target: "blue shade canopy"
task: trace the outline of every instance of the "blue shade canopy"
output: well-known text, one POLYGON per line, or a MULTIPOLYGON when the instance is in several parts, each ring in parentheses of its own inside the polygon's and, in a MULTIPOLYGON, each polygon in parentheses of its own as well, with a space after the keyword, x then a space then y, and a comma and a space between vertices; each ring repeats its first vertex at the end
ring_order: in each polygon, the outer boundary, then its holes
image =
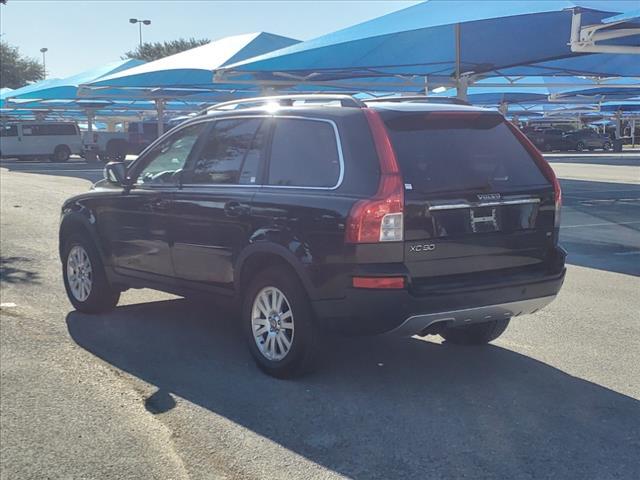
MULTIPOLYGON (((309 41, 219 69, 215 79, 220 82, 232 81, 238 75, 258 81, 283 81, 294 78, 300 81, 315 82, 374 76, 413 75, 448 78, 456 73, 458 64, 460 74, 502 74, 501 70, 525 65, 538 64, 576 56, 570 49, 572 11, 581 11, 583 25, 600 24, 603 19, 637 8, 637 1, 604 1, 570 0, 516 1, 431 0, 309 41)), ((608 44, 627 43, 640 44, 640 35, 629 38, 609 40, 608 44)), ((607 68, 606 75, 625 75, 624 64, 616 66, 616 73, 607 68)), ((560 64, 552 64, 558 74, 564 74, 560 64)), ((589 65, 591 72, 598 72, 597 66, 589 65)), ((573 69, 581 68, 582 64, 574 64, 573 69)))
MULTIPOLYGON (((298 43, 298 40, 269 33, 260 32, 226 37, 192 49, 139 66, 130 70, 105 77, 87 83, 81 94, 85 96, 108 98, 169 98, 197 94, 205 95, 207 91, 217 87, 212 84, 212 73, 216 68, 298 43)), ((226 91, 232 91, 235 87, 227 86, 226 91)))
POLYGON ((551 76, 555 75, 608 77, 613 76, 640 76, 640 56, 631 54, 588 54, 564 58, 516 66, 499 70, 499 74, 510 75, 551 76))
POLYGON ((122 60, 91 69, 63 79, 54 79, 46 80, 29 85, 13 91, 4 97, 3 100, 10 99, 34 99, 38 100, 61 99, 75 99, 77 95, 78 86, 83 83, 87 83, 103 76, 118 72, 143 64, 143 61, 135 59, 130 59, 126 60, 122 60))
MULTIPOLYGON (((640 79, 623 77, 604 80, 595 85, 591 79, 576 77, 550 77, 526 76, 513 80, 503 77, 492 77, 480 80, 469 87, 467 94, 468 101, 474 104, 485 105, 497 105, 501 103, 535 103, 558 102, 569 103, 573 102, 588 103, 597 103, 610 99, 622 99, 634 97, 640 95, 640 79)), ((436 96, 454 96, 456 92, 452 89, 436 96)))

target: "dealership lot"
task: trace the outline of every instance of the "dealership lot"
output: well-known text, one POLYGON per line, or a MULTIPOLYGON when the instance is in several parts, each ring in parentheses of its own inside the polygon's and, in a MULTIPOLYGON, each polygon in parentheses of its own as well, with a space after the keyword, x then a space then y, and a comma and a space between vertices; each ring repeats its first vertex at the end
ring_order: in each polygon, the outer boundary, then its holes
POLYGON ((427 478, 638 478, 640 474, 640 267, 640 154, 548 155, 562 182, 564 199, 562 242, 569 252, 569 274, 558 299, 538 315, 514 320, 507 333, 491 346, 465 349, 443 345, 437 337, 340 339, 326 353, 316 374, 296 381, 278 381, 258 373, 244 347, 233 316, 207 304, 191 302, 151 291, 127 291, 117 311, 96 317, 73 312, 64 294, 57 251, 58 209, 65 198, 85 190, 103 174, 101 165, 74 160, 66 164, 4 161, 0 164, 2 269, 1 362, 1 426, 3 478, 45 478, 53 470, 57 477, 80 478, 427 478))

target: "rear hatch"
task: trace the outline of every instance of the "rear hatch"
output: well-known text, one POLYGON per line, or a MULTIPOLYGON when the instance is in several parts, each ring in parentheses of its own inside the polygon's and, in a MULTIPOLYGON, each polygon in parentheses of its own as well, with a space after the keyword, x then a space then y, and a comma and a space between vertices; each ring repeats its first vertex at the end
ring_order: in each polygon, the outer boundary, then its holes
POLYGON ((405 195, 404 227, 405 261, 415 287, 442 286, 446 283, 460 284, 499 281, 507 276, 542 270, 544 262, 555 242, 554 225, 555 202, 553 185, 545 176, 535 160, 500 114, 492 112, 464 111, 415 112, 382 110, 381 114, 387 128, 403 176, 405 195))

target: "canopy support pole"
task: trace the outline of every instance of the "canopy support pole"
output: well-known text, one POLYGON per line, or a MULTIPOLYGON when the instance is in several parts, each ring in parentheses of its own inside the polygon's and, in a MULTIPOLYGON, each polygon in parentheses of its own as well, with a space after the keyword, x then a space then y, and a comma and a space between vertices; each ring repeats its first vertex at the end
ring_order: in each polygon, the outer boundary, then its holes
POLYGON ((615 114, 615 129, 616 139, 620 139, 622 135, 621 134, 621 113, 618 109, 615 114))
POLYGON ((93 132, 93 126, 95 113, 92 109, 88 109, 86 110, 87 120, 87 130, 90 136, 93 132))
MULTIPOLYGON (((95 111, 92 109, 86 109, 87 121, 87 125, 88 143, 92 144, 94 143, 93 136, 93 129, 95 117, 95 111)), ((97 159, 97 155, 95 151, 87 150, 84 153, 85 159, 89 162, 95 162, 97 159)))
POLYGON ((430 95, 429 94, 428 77, 429 76, 425 76, 424 79, 424 95, 426 96, 430 95))
POLYGON ((164 122, 163 118, 164 114, 164 99, 157 99, 155 100, 157 115, 157 132, 159 138, 164 132, 164 122))
POLYGON ((457 98, 465 101, 468 99, 467 95, 469 80, 468 76, 461 74, 461 27, 458 22, 455 26, 455 75, 457 98))
POLYGON ((629 38, 639 34, 640 29, 636 28, 626 28, 622 26, 626 21, 621 21, 595 25, 582 26, 582 13, 574 11, 572 15, 571 31, 571 35, 569 44, 572 52, 579 53, 599 53, 622 54, 640 54, 640 47, 632 44, 626 45, 609 45, 597 42, 621 38, 629 38))

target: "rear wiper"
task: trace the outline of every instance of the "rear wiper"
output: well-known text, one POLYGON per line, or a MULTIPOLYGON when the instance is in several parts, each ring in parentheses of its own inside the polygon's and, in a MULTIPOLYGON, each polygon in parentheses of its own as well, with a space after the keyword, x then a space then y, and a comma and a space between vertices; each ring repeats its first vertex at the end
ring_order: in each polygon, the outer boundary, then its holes
POLYGON ((465 186, 458 188, 449 188, 437 190, 428 190, 424 193, 435 194, 449 192, 466 192, 472 190, 486 191, 493 189, 493 185, 488 180, 484 183, 475 185, 465 186))

